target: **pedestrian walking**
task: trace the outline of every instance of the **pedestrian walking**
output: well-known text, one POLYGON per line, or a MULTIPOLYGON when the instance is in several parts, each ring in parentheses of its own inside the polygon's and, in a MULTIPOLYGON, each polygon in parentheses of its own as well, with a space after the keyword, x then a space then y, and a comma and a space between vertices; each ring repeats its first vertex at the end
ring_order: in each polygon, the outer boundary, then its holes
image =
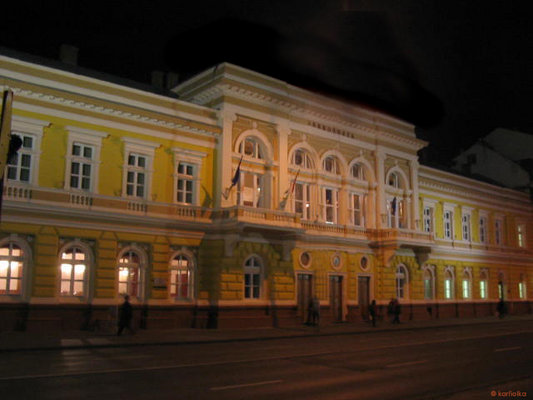
POLYGON ((506 314, 506 305, 503 299, 504 298, 501 298, 497 306, 497 310, 499 317, 500 318, 504 318, 504 317, 506 314))
POLYGON ((392 323, 394 323, 394 309, 395 301, 392 297, 387 307, 387 313, 389 317, 390 318, 392 323))
POLYGON ((393 309, 393 314, 394 318, 392 322, 394 323, 392 324, 400 324, 400 319, 399 319, 401 312, 401 306, 397 298, 394 300, 393 309))
POLYGON ((375 299, 374 301, 373 299, 369 307, 369 314, 372 324, 373 327, 377 326, 376 325, 377 311, 377 307, 375 299))
POLYGON ((129 297, 127 294, 124 298, 124 303, 120 307, 119 311, 118 326, 117 336, 120 336, 125 328, 129 330, 131 334, 135 333, 131 326, 132 315, 133 315, 132 307, 129 301, 129 297))
POLYGON ((309 302, 308 310, 308 314, 307 318, 306 325, 310 325, 315 326, 319 324, 320 318, 320 302, 318 298, 319 297, 314 296, 309 302))

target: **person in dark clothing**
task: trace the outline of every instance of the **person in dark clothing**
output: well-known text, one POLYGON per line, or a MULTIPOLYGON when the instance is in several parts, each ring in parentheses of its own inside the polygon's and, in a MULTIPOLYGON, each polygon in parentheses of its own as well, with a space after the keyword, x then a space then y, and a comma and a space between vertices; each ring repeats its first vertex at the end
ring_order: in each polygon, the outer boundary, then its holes
POLYGON ((399 315, 400 317, 401 311, 401 307, 399 302, 398 299, 395 299, 394 301, 393 308, 393 312, 394 318, 392 322, 394 324, 400 324, 399 315))
POLYGON ((369 306, 369 312, 370 318, 372 322, 372 326, 374 327, 376 326, 377 308, 376 301, 374 300, 373 299, 371 303, 369 306))
POLYGON ((131 334, 135 333, 131 327, 132 314, 133 314, 131 305, 129 302, 129 297, 127 294, 124 298, 124 302, 119 309, 118 328, 117 336, 120 336, 125 328, 129 330, 131 334))
POLYGON ((393 318, 394 312, 394 308, 395 300, 391 298, 391 299, 387 307, 387 313, 391 319, 391 322, 394 322, 394 316, 393 318))
POLYGON ((497 308, 499 318, 504 318, 504 317, 506 313, 506 306, 504 301, 502 297, 498 303, 497 308))

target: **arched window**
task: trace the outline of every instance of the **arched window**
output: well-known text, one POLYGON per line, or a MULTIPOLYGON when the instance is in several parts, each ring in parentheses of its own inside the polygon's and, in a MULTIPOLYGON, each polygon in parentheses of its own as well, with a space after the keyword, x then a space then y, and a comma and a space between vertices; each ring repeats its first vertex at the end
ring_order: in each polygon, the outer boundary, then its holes
POLYGON ((118 261, 118 293, 122 295, 128 295, 133 298, 140 298, 142 294, 142 284, 141 257, 135 250, 130 249, 123 252, 118 261))
POLYGON ((81 246, 72 245, 65 248, 61 254, 60 263, 60 296, 74 296, 81 297, 86 296, 88 276, 88 254, 83 250, 81 246))
POLYGON ((469 270, 465 270, 463 273, 462 285, 462 289, 463 299, 470 299, 471 297, 471 289, 472 279, 471 274, 469 270))
POLYGON ((435 284, 434 271, 429 267, 425 267, 423 273, 424 295, 424 299, 429 300, 434 299, 435 295, 435 284))
POLYGON ((244 299, 259 299, 261 296, 261 272, 262 264, 260 259, 256 256, 251 256, 245 261, 244 268, 244 299))
POLYGON ((242 140, 239 146, 239 153, 252 158, 260 159, 264 159, 264 152, 261 145, 260 141, 256 138, 252 136, 248 136, 242 140))
POLYGON ((453 271, 449 268, 445 270, 444 279, 444 295, 445 299, 449 300, 454 298, 454 280, 453 271))
POLYGON ((395 278, 396 286, 396 297, 399 299, 403 299, 408 298, 408 272, 406 266, 399 264, 396 269, 396 280, 395 278))
POLYGON ((354 163, 351 168, 351 175, 352 177, 360 180, 364 180, 365 178, 364 165, 360 163, 354 163))
POLYGON ((295 150, 292 155, 291 162, 291 164, 300 168, 311 169, 315 168, 311 157, 308 151, 300 148, 300 149, 295 150))
POLYGON ((340 167, 337 158, 333 156, 329 156, 324 159, 323 163, 323 167, 324 171, 325 171, 332 174, 340 175, 341 173, 340 167))
POLYGON ((182 252, 178 252, 172 259, 170 263, 170 296, 177 300, 189 300, 193 298, 194 267, 192 256, 186 254, 182 252))
POLYGON ((0 246, 0 295, 21 295, 22 291, 24 256, 22 249, 18 245, 11 241, 10 241, 0 246))
POLYGON ((394 171, 390 173, 387 179, 387 183, 389 187, 390 186, 394 188, 401 189, 402 187, 402 181, 399 173, 394 171))
POLYGON ((487 299, 488 297, 488 274, 486 270, 482 270, 480 274, 479 288, 480 290, 480 298, 483 299, 487 299))

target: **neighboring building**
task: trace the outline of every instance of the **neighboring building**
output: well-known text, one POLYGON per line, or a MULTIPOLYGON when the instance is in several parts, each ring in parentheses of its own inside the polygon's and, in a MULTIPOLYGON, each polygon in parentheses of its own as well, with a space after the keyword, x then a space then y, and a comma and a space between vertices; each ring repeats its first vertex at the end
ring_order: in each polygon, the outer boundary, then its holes
POLYGON ((414 126, 383 113, 318 95, 270 77, 229 64, 221 64, 186 81, 175 88, 181 100, 3 56, 0 61, 3 86, 14 91, 13 131, 23 137, 24 145, 17 159, 7 168, 0 241, 0 329, 75 329, 97 327, 113 318, 113 311, 127 292, 135 305, 135 323, 145 328, 266 326, 303 323, 312 296, 320 298, 323 322, 365 319, 369 302, 376 298, 383 312, 390 298, 400 298, 404 319, 491 315, 500 296, 509 302, 512 313, 531 312, 529 300, 533 294, 533 210, 528 195, 419 165, 416 153, 427 144, 415 137, 414 126))
POLYGON ((460 154, 453 160, 454 164, 453 169, 461 173, 487 179, 497 184, 518 190, 532 192, 533 186, 533 135, 515 131, 498 128, 485 137, 479 140, 468 149, 460 154))

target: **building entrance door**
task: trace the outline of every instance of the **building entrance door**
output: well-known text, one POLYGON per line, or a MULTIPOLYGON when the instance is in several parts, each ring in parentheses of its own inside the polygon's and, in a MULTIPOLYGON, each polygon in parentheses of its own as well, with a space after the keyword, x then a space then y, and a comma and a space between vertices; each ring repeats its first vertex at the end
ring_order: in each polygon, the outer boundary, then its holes
POLYGON ((307 318, 309 306, 313 295, 312 290, 312 274, 304 273, 299 273, 297 276, 297 309, 298 317, 303 323, 307 322, 307 318))
POLYGON ((362 318, 366 321, 369 317, 368 309, 369 303, 369 291, 370 277, 360 276, 358 279, 358 302, 362 318))
POLYGON ((335 322, 339 322, 343 321, 343 304, 342 300, 343 294, 342 290, 343 276, 337 275, 330 275, 330 302, 332 313, 333 319, 335 322))

